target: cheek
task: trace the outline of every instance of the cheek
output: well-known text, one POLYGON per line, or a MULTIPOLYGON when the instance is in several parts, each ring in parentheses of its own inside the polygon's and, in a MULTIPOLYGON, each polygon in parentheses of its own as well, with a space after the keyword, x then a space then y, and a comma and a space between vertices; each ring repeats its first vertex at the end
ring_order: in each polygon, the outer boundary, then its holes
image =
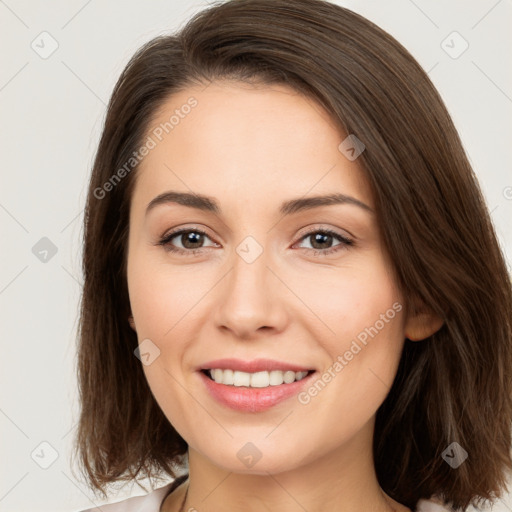
POLYGON ((197 316, 200 308, 194 307, 205 292, 200 286, 207 286, 198 279, 181 267, 174 267, 152 260, 148 254, 143 255, 133 252, 128 267, 128 284, 131 306, 136 322, 139 345, 147 339, 151 340, 158 348, 158 355, 151 363, 142 367, 152 394, 169 421, 181 435, 187 434, 191 424, 197 423, 206 429, 212 427, 201 423, 204 419, 194 419, 197 412, 190 404, 190 394, 184 390, 184 361, 189 343, 194 340, 193 331, 199 320, 197 316))
MULTIPOLYGON (((355 266, 339 269, 327 276, 312 275, 302 279, 301 290, 310 309, 321 322, 318 322, 322 333, 321 337, 327 345, 327 350, 333 356, 348 348, 352 339, 358 339, 364 343, 365 339, 370 337, 369 331, 375 335, 375 326, 381 338, 392 339, 400 339, 402 326, 401 319, 402 299, 387 268, 381 260, 377 259, 359 267, 355 266)), ((319 329, 317 336, 321 334, 319 329)))
POLYGON ((370 265, 366 265, 364 273, 355 268, 346 269, 330 279, 325 281, 325 285, 312 278, 305 283, 311 308, 322 321, 314 329, 314 337, 320 343, 325 354, 323 374, 318 377, 330 390, 326 394, 321 381, 311 392, 311 398, 318 393, 323 395, 323 403, 327 410, 337 410, 363 417, 378 407, 393 382, 399 362, 404 340, 403 329, 403 309, 402 298, 385 264, 378 259, 370 265))
MULTIPOLYGON (((327 381, 331 391, 324 394, 323 408, 330 414, 336 410, 340 418, 350 416, 360 425, 373 414, 386 396, 393 382, 399 363, 404 340, 403 331, 403 307, 401 294, 397 290, 391 277, 384 267, 374 266, 372 271, 362 275, 345 279, 343 284, 336 287, 338 291, 332 294, 329 302, 325 302, 325 311, 330 311, 326 320, 336 333, 327 340, 324 346, 329 356, 327 366, 318 380, 327 381)), ((315 387, 322 390, 322 382, 315 387)))
POLYGON ((139 337, 141 336, 163 340, 164 337, 171 336, 170 332, 181 327, 179 319, 186 317, 188 322, 193 316, 194 307, 205 292, 203 289, 206 285, 205 280, 199 279, 198 274, 189 271, 183 267, 171 267, 161 263, 154 262, 146 255, 146 257, 134 255, 128 273, 128 284, 131 308, 136 320, 139 337))

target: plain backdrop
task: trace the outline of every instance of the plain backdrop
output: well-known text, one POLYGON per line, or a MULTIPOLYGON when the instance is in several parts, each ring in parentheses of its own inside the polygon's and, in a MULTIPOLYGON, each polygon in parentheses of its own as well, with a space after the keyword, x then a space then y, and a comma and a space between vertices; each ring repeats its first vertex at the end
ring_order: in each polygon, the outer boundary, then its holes
MULTIPOLYGON (((83 212, 87 182, 111 91, 122 69, 136 49, 154 36, 174 31, 207 2, 175 0, 129 1, 69 0, 65 1, 0 0, 0 45, 1 164, 0 219, 3 257, 0 271, 1 361, 0 427, 1 436, 0 511, 37 511, 70 512, 94 506, 92 492, 71 472, 70 453, 78 413, 75 367, 77 314, 82 280, 80 267, 83 212)), ((512 261, 512 143, 512 84, 511 47, 512 5, 510 0, 456 0, 437 2, 422 0, 339 0, 340 4, 359 12, 393 35, 410 51, 429 74, 448 107, 479 179, 508 262, 512 261)), ((111 501, 145 493, 137 486, 126 485, 111 501)), ((495 511, 512 511, 512 500, 509 495, 494 507, 495 511)))

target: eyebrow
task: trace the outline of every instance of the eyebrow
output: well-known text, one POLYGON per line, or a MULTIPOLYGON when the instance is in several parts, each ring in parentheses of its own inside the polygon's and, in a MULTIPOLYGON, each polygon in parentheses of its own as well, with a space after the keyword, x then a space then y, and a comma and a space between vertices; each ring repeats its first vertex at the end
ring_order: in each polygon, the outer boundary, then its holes
MULTIPOLYGON (((373 212, 373 209, 361 201, 351 196, 338 193, 334 194, 293 199, 283 202, 279 209, 279 213, 283 216, 323 206, 345 204, 355 205, 368 212, 373 212)), ((159 205, 171 203, 176 203, 184 206, 214 213, 219 215, 221 210, 216 200, 212 197, 199 194, 172 191, 168 191, 159 195, 150 201, 146 209, 145 216, 153 209, 159 205)))

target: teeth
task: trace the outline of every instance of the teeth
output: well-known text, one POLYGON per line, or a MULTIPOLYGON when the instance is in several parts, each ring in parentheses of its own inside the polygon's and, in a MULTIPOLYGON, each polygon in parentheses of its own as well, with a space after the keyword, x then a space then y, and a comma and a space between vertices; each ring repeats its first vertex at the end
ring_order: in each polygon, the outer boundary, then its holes
POLYGON ((284 380, 283 373, 282 371, 272 371, 270 372, 269 373, 269 380, 270 385, 279 385, 283 384, 284 380))
POLYGON ((251 374, 239 371, 234 371, 233 376, 233 384, 238 387, 241 386, 250 386, 251 376, 251 374))
POLYGON ((264 388, 266 387, 292 383, 303 379, 309 373, 306 371, 301 372, 285 371, 263 371, 254 373, 250 373, 228 369, 210 369, 209 373, 213 380, 219 384, 259 388, 264 388))

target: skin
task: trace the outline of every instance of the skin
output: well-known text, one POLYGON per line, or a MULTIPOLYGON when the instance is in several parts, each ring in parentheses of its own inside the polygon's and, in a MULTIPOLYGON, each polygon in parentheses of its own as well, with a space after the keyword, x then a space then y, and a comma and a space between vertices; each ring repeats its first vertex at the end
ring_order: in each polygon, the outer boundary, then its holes
MULTIPOLYGON (((394 278, 392 264, 382 243, 375 213, 351 204, 331 205, 283 216, 277 211, 283 201, 306 196, 341 193, 354 197, 374 209, 370 187, 357 160, 349 161, 337 148, 345 137, 320 106, 284 85, 258 86, 219 80, 205 87, 190 87, 170 97, 151 124, 151 129, 165 121, 192 96, 199 102, 141 162, 131 203, 127 279, 133 316, 131 322, 140 342, 148 338, 160 349, 160 356, 143 368, 153 394, 167 418, 189 445, 189 479, 165 500, 162 511, 177 511, 189 484, 185 509, 203 512, 232 511, 405 511, 409 509, 386 496, 377 483, 372 453, 375 413, 386 397, 397 371, 405 337, 419 341, 439 329, 442 321, 426 313, 408 317, 394 278), (317 369, 319 376, 347 351, 356 337, 396 303, 404 306, 307 405, 292 397, 264 412, 238 412, 221 405, 208 394, 195 369, 204 362, 224 357, 278 359, 317 369), (168 190, 199 193, 214 197, 222 209, 220 215, 173 203, 159 205, 145 215, 146 206, 154 197, 168 190), (195 228, 208 232, 195 256, 167 252, 158 242, 174 228, 195 228), (247 236, 252 236, 264 251, 250 265, 235 250, 247 236), (355 242, 349 247, 335 237, 316 247, 314 235, 305 236, 308 228, 331 229, 355 242), (249 469, 238 459, 237 452, 249 441, 262 453, 261 459, 249 469), (335 247, 340 250, 325 256, 321 253, 335 247)), ((178 234, 171 243, 192 253, 186 238, 178 234)))

